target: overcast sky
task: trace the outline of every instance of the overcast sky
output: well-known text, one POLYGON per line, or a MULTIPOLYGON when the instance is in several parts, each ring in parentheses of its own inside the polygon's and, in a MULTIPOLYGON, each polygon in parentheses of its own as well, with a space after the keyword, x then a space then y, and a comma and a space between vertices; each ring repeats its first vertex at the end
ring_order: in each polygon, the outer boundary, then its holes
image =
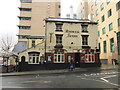
MULTIPOLYGON (((0 17, 0 23, 1 21, 0 26, 0 41, 2 36, 4 37, 7 36, 7 35, 11 37, 12 36, 14 42, 17 43, 17 36, 15 35, 18 35, 18 29, 17 25, 19 25, 19 20, 17 16, 19 16, 19 11, 18 6, 19 8, 20 4, 19 0, 1 0, 0 5, 0 12, 1 10, 0 17)), ((67 12, 68 14, 70 11, 70 5, 74 5, 73 6, 74 13, 76 8, 77 8, 76 6, 80 3, 77 3, 81 0, 61 0, 61 7, 62 17, 65 17, 67 12)))

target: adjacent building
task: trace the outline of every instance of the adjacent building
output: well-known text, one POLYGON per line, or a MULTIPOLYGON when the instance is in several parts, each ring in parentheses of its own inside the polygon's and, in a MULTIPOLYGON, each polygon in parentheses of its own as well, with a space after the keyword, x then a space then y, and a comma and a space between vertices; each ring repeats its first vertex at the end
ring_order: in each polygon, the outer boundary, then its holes
POLYGON ((77 19, 77 15, 73 12, 73 6, 71 4, 70 9, 70 11, 67 15, 66 13, 66 18, 77 19))
POLYGON ((87 15, 89 14, 88 11, 89 9, 88 4, 88 0, 81 0, 79 3, 77 10, 77 18, 80 19, 88 19, 89 16, 87 15))
MULTIPOLYGON (((41 38, 41 37, 43 38, 45 34, 44 31, 45 33, 44 29, 45 31, 44 27, 45 29, 44 19, 48 17, 55 17, 57 18, 61 16, 61 5, 60 0, 52 0, 54 1, 46 0, 20 0, 21 4, 21 6, 19 8, 20 12, 20 16, 18 16, 19 20, 19 26, 18 24, 19 29, 18 38, 18 44, 16 46, 13 51, 18 53, 19 52, 23 51, 23 49, 18 50, 19 47, 16 47, 19 46, 23 45, 24 49, 25 51, 25 49, 30 47, 29 43, 28 42, 29 39, 28 38, 35 38, 33 37, 41 38)), ((36 46, 38 43, 39 42, 34 40, 36 39, 34 39, 33 44, 34 42, 36 46)))
MULTIPOLYGON (((88 18, 93 21, 98 22, 98 40, 101 54, 100 55, 101 62, 107 64, 112 64, 114 59, 119 60, 120 60, 120 49, 119 45, 120 47, 119 39, 120 23, 120 1, 118 0, 113 1, 113 0, 100 1, 98 0, 90 0, 88 3, 88 9, 89 7, 88 12, 88 18)), ((86 12, 87 10, 83 11, 86 12)), ((83 15, 82 12, 81 14, 83 15)))

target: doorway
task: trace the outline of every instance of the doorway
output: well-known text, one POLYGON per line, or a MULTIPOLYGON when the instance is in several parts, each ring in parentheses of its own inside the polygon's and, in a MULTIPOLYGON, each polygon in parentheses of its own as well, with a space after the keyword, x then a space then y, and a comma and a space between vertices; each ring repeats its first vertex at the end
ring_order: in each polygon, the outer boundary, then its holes
POLYGON ((80 67, 80 53, 75 53, 75 67, 80 67))

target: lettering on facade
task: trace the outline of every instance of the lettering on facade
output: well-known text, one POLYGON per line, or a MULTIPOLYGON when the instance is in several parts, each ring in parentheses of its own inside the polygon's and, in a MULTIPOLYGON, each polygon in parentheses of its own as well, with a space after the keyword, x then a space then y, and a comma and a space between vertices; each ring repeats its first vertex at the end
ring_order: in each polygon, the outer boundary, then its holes
POLYGON ((65 32, 68 33, 67 37, 78 37, 78 35, 75 35, 79 33, 79 31, 66 30, 65 32))

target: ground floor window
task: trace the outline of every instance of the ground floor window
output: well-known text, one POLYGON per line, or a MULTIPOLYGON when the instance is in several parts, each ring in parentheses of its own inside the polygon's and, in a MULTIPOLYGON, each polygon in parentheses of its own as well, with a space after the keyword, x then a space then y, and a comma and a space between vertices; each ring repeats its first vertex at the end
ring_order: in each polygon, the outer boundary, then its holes
POLYGON ((118 50, 118 55, 120 55, 120 32, 117 33, 117 38, 118 50))
POLYGON ((110 48, 111 52, 114 52, 115 48, 114 50, 114 38, 111 38, 110 41, 110 48))
POLYGON ((91 52, 90 54, 90 52, 85 54, 85 59, 86 61, 84 62, 95 62, 95 54, 91 52))
POLYGON ((106 41, 103 41, 103 50, 105 54, 107 52, 106 41))
POLYGON ((55 52, 54 55, 54 62, 57 63, 64 63, 64 52, 55 52))
POLYGON ((40 63, 39 62, 39 53, 35 52, 37 53, 29 53, 29 63, 34 64, 40 63))
POLYGON ((72 56, 68 55, 70 56, 67 57, 68 59, 69 64, 71 62, 72 56))

